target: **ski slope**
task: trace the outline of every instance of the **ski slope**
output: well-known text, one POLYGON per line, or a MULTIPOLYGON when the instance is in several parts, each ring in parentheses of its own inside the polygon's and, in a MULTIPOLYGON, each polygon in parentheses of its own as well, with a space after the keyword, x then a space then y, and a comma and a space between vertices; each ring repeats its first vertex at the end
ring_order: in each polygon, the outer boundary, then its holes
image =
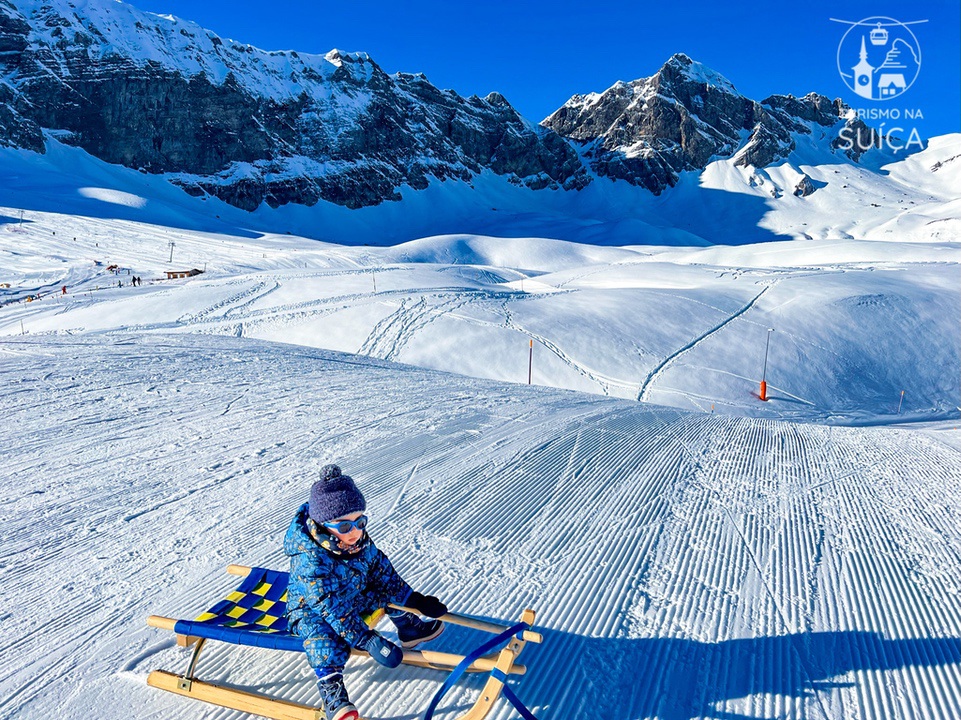
MULTIPOLYGON (((0 517, 4 665, 0 671, 0 718, 118 719, 244 717, 146 687, 145 676, 154 668, 184 669, 188 655, 168 635, 143 624, 149 613, 191 618, 233 583, 223 570, 230 561, 283 568, 282 534, 322 463, 336 460, 359 481, 368 501, 372 535, 408 580, 462 612, 505 621, 534 606, 546 642, 524 651, 529 674, 511 684, 541 720, 662 718, 936 719, 961 717, 961 439, 955 423, 918 428, 844 428, 698 413, 581 393, 473 379, 367 358, 246 338, 132 333, 1 338, 0 517)), ((318 701, 309 666, 300 655, 214 644, 201 659, 202 676, 307 702, 318 701)), ((444 676, 412 667, 392 670, 354 659, 347 667, 347 683, 365 718, 413 718, 421 715, 444 676)), ((461 683, 441 705, 441 718, 453 718, 480 689, 474 678, 461 683)), ((465 652, 480 640, 472 631, 451 627, 433 647, 465 652)), ((506 720, 512 711, 500 700, 491 717, 506 720)))
POLYGON ((0 293, 10 299, 0 310, 0 336, 142 332, 219 334, 319 347, 501 381, 526 383, 530 366, 533 383, 710 412, 859 424, 958 417, 961 333, 957 318, 961 248, 956 242, 926 243, 797 240, 726 248, 599 247, 539 238, 500 238, 466 235, 437 236, 386 248, 337 246, 285 235, 248 239, 226 234, 177 231, 159 225, 33 212, 29 225, 0 227, 0 249, 12 287, 0 293), (190 280, 162 280, 169 268, 207 270, 190 280), (756 396, 762 376, 769 382, 771 402, 761 404, 756 396), (773 329, 766 368, 764 361, 769 327, 773 329), (134 275, 145 279, 141 287, 130 287, 134 275))

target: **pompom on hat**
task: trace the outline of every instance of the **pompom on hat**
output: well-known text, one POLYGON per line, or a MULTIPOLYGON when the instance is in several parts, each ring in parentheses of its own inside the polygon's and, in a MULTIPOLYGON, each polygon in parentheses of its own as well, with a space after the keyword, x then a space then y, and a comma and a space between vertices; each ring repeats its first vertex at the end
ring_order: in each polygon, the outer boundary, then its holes
POLYGON ((320 480, 314 483, 311 489, 308 512, 310 518, 319 523, 324 523, 355 512, 364 512, 366 508, 365 499, 350 476, 344 475, 337 465, 329 464, 320 469, 320 480))

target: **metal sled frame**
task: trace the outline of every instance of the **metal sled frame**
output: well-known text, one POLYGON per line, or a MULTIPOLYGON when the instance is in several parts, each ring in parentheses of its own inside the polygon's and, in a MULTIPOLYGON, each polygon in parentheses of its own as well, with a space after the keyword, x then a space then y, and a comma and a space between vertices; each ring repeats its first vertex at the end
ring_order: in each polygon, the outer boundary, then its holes
MULTIPOLYGON (((150 686, 220 706, 278 720, 324 720, 325 716, 320 708, 266 695, 201 681, 195 677, 199 656, 208 638, 239 644, 293 651, 304 651, 297 638, 287 633, 283 612, 286 601, 286 574, 238 565, 229 565, 226 572, 245 577, 241 586, 193 622, 153 615, 146 620, 149 626, 176 632, 178 646, 194 648, 185 672, 181 675, 161 670, 152 671, 146 680, 150 686), (250 595, 258 602, 240 607, 237 600, 250 595), (274 583, 257 581, 267 573, 274 583), (210 622, 222 622, 218 625, 206 625, 210 622)), ((503 649, 474 661, 466 671, 491 673, 476 702, 457 720, 480 720, 486 716, 501 693, 507 674, 524 675, 527 667, 514 663, 527 642, 542 643, 542 636, 530 629, 516 634, 503 649)), ((451 672, 466 656, 428 650, 418 651, 404 649, 402 663, 451 672)), ((443 621, 497 634, 507 631, 508 627, 449 612, 442 617, 443 621)), ((524 609, 520 621, 532 626, 535 618, 534 610, 524 609)), ((368 656, 364 651, 352 649, 351 655, 368 656)))

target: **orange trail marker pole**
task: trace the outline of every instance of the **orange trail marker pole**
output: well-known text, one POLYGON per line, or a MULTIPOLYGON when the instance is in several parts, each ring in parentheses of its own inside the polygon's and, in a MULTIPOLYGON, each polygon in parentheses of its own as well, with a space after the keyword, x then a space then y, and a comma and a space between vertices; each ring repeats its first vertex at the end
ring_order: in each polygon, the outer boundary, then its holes
POLYGON ((759 398, 763 401, 767 401, 767 394, 766 371, 771 333, 775 332, 773 328, 768 328, 768 330, 762 375, 762 379, 760 385, 759 398))

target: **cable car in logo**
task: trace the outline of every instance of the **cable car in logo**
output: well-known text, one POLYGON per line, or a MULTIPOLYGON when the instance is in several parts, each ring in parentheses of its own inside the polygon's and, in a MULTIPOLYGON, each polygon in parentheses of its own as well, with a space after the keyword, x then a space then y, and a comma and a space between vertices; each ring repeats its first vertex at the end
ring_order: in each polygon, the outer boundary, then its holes
POLYGON ((873 46, 882 46, 886 44, 888 40, 888 31, 882 27, 882 23, 878 22, 876 28, 870 31, 870 41, 873 46))
POLYGON ((921 49, 917 39, 909 26, 930 22, 926 19, 903 22, 885 16, 871 16, 858 21, 830 18, 834 22, 849 26, 838 43, 837 58, 838 71, 845 85, 857 95, 872 101, 890 100, 900 96, 910 88, 918 76, 921 65, 921 49))

